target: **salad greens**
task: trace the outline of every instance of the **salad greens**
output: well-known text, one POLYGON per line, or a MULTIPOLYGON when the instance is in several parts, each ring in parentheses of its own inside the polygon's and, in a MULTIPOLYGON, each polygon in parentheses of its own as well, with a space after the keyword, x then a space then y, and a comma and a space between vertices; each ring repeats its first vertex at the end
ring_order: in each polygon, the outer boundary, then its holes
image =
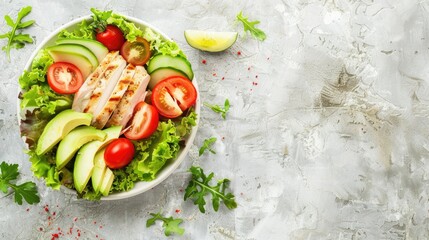
POLYGON ((204 103, 204 107, 205 106, 209 108, 213 111, 217 113, 221 113, 222 118, 225 119, 226 119, 226 114, 228 111, 230 107, 230 104, 228 99, 226 99, 224 103, 224 107, 219 106, 219 105, 214 104, 204 103))
POLYGON ((179 228, 179 224, 183 222, 183 220, 179 218, 167 217, 162 216, 161 212, 159 212, 155 214, 151 213, 149 214, 153 217, 148 219, 146 223, 146 227, 149 227, 155 224, 156 221, 159 220, 163 221, 164 232, 166 236, 170 236, 173 233, 175 233, 182 236, 185 231, 186 230, 180 227, 179 228))
POLYGON ((19 185, 12 183, 17 179, 19 175, 18 168, 18 164, 9 164, 3 161, 0 165, 0 190, 4 193, 8 193, 10 187, 13 191, 8 194, 14 193, 14 199, 17 204, 22 205, 22 201, 23 197, 27 203, 32 204, 40 202, 40 198, 37 194, 37 188, 35 183, 30 181, 24 183, 19 185))
POLYGON ((207 150, 212 153, 215 154, 217 153, 210 147, 217 141, 217 138, 213 137, 210 138, 206 139, 205 139, 202 146, 200 147, 199 152, 199 156, 203 155, 206 150, 207 150))
MULTIPOLYGON (((30 157, 31 169, 36 177, 45 179, 46 185, 55 189, 59 189, 63 185, 70 188, 74 188, 71 170, 68 166, 60 170, 56 168, 55 161, 56 148, 43 155, 39 156, 35 151, 38 139, 47 123, 60 111, 71 108, 73 100, 73 95, 61 95, 52 91, 46 80, 47 71, 53 60, 46 50, 41 50, 34 59, 29 70, 25 70, 18 80, 22 90, 19 97, 21 101, 20 106, 23 111, 20 128, 22 137, 23 135, 29 148, 27 153, 30 157)), ((135 182, 142 181, 152 181, 163 166, 176 157, 183 146, 185 137, 196 124, 197 115, 192 108, 182 118, 160 122, 157 130, 150 138, 134 142, 136 153, 132 163, 123 169, 114 170, 115 179, 112 187, 111 192, 128 191, 134 187, 135 182)), ((63 30, 59 33, 58 38, 76 38, 95 39, 95 22, 116 25, 123 31, 126 38, 131 41, 138 37, 145 37, 150 43, 154 54, 165 54, 186 57, 176 43, 163 39, 162 36, 148 28, 143 31, 136 27, 133 23, 129 22, 122 16, 109 11, 102 11, 91 8, 93 20, 81 22, 74 31, 63 30)), ((100 199, 101 195, 94 193, 90 183, 88 184, 81 197, 92 200, 100 199)))
POLYGON ((243 13, 240 11, 237 15, 236 17, 238 21, 242 22, 244 29, 245 33, 247 31, 249 31, 253 37, 260 41, 264 41, 266 38, 266 34, 260 29, 254 26, 260 23, 260 21, 250 21, 249 22, 248 17, 243 16, 243 13))
POLYGON ((4 18, 8 26, 12 28, 10 32, 0 35, 0 39, 8 38, 7 44, 2 48, 6 53, 10 62, 10 50, 14 48, 19 49, 24 47, 26 43, 33 43, 33 39, 27 34, 17 33, 17 30, 23 29, 28 27, 34 24, 35 20, 30 20, 25 22, 21 22, 23 18, 31 12, 32 8, 31 5, 23 8, 18 12, 16 21, 14 21, 9 15, 5 15, 4 18))
POLYGON ((199 167, 192 166, 189 171, 191 172, 192 178, 189 183, 185 191, 184 200, 193 199, 195 205, 198 205, 200 212, 205 213, 205 207, 206 203, 205 198, 206 195, 211 194, 212 196, 212 204, 213 208, 217 213, 221 200, 228 209, 233 209, 237 207, 237 203, 235 201, 235 196, 231 193, 225 193, 226 189, 229 187, 230 181, 229 179, 223 179, 218 181, 217 185, 213 186, 210 185, 210 182, 214 176, 214 173, 210 173, 207 177, 203 170, 199 167))

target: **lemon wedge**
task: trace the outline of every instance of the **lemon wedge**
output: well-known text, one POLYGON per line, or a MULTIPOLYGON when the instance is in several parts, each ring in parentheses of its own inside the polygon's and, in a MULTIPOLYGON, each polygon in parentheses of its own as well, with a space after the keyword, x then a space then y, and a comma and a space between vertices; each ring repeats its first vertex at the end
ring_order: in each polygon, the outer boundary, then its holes
POLYGON ((238 34, 237 32, 214 32, 210 31, 192 30, 185 30, 184 35, 186 40, 189 45, 197 49, 210 52, 218 52, 226 50, 234 44, 237 38, 238 34))

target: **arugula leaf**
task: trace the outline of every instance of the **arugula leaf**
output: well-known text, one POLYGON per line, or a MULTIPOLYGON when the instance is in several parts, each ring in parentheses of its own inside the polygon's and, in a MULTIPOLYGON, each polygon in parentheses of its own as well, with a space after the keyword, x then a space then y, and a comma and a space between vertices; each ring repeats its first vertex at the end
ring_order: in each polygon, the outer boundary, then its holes
POLYGON ((210 182, 214 176, 214 173, 211 173, 207 176, 205 175, 203 170, 199 167, 192 166, 189 171, 192 173, 192 178, 189 183, 185 191, 184 199, 185 201, 189 198, 192 198, 194 201, 194 205, 198 205, 200 212, 205 213, 205 207, 206 203, 205 198, 206 195, 211 194, 212 196, 212 201, 213 209, 217 212, 219 208, 220 202, 221 200, 228 209, 233 209, 237 207, 237 203, 235 201, 235 196, 231 193, 225 193, 226 189, 229 187, 230 181, 229 179, 225 179, 219 180, 216 186, 210 186, 210 182))
POLYGON ((201 156, 205 151, 206 150, 210 150, 208 151, 214 154, 216 154, 216 152, 210 147, 216 142, 217 138, 213 137, 210 138, 206 139, 205 139, 203 143, 203 145, 199 150, 199 156, 201 156))
POLYGON ((228 111, 230 107, 230 104, 228 99, 226 99, 224 103, 224 107, 222 108, 221 106, 214 104, 204 103, 204 107, 205 106, 209 108, 213 111, 217 113, 221 113, 222 118, 225 119, 226 119, 226 114, 228 111))
POLYGON ((243 16, 242 11, 240 11, 240 12, 236 17, 237 19, 243 23, 244 31, 249 31, 253 37, 260 41, 264 41, 266 38, 266 34, 260 29, 254 26, 260 23, 260 21, 253 21, 249 22, 248 17, 243 16))
POLYGON ((32 20, 21 23, 21 20, 31 12, 32 8, 31 5, 23 8, 18 12, 17 19, 14 23, 13 19, 9 15, 5 15, 4 18, 7 24, 12 28, 10 32, 6 33, 7 34, 0 35, 0 39, 4 38, 8 38, 8 41, 6 45, 1 48, 6 52, 6 53, 10 62, 10 50, 14 48, 19 49, 24 47, 25 43, 33 43, 33 39, 27 34, 17 33, 17 30, 21 29, 26 28, 34 24, 35 20, 32 20))
POLYGON ((40 199, 37 193, 36 183, 29 181, 19 185, 13 184, 12 181, 16 180, 19 174, 18 169, 18 164, 9 164, 3 161, 0 165, 0 189, 3 193, 7 193, 9 188, 11 188, 15 194, 14 199, 17 204, 22 205, 22 197, 27 203, 32 204, 40 202, 40 199))
POLYGON ((156 221, 159 220, 163 221, 164 233, 166 236, 170 236, 171 234, 175 233, 182 236, 185 230, 178 225, 183 222, 183 220, 179 218, 174 219, 173 217, 163 217, 159 211, 158 213, 154 214, 155 213, 151 213, 149 214, 153 217, 148 219, 146 223, 146 227, 149 227, 155 224, 156 221))

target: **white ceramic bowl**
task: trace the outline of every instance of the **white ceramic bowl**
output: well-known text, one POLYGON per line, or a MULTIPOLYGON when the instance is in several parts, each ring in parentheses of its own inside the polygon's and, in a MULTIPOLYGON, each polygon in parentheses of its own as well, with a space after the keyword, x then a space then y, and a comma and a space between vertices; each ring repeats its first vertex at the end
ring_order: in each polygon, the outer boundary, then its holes
MULTIPOLYGON (((157 176, 153 181, 147 182, 139 182, 135 183, 134 188, 130 190, 130 191, 112 194, 106 197, 102 197, 102 200, 115 200, 128 198, 147 191, 155 187, 173 173, 177 167, 181 164, 186 157, 188 152, 197 132, 200 112, 200 101, 198 96, 194 111, 198 114, 197 125, 192 130, 188 137, 185 139, 186 143, 185 147, 180 150, 177 157, 174 161, 170 161, 158 172, 157 176)), ((31 64, 35 56, 40 50, 49 46, 54 45, 59 32, 65 29, 71 30, 84 20, 92 20, 91 14, 74 20, 57 29, 42 41, 33 53, 25 66, 25 70, 30 70, 31 64)), ((169 37, 158 29, 139 19, 122 15, 128 20, 143 30, 147 27, 152 29, 166 39, 171 40, 169 37)), ((196 79, 194 76, 193 83, 198 93, 199 93, 196 79)), ((62 190, 66 192, 75 192, 70 189, 62 186, 62 190)), ((18 116, 21 116, 21 111, 18 104, 18 116)))

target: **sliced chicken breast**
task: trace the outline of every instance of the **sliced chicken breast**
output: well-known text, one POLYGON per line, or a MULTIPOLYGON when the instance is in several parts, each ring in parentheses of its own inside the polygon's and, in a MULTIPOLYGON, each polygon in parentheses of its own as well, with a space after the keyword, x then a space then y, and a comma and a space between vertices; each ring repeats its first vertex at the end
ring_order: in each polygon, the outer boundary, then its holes
POLYGON ((138 102, 142 101, 146 93, 146 89, 150 79, 150 76, 142 66, 136 66, 135 74, 128 88, 111 117, 105 126, 121 126, 124 128, 132 116, 134 109, 138 102))
POLYGON ((104 106, 114 89, 127 63, 126 62, 121 55, 118 55, 107 67, 102 76, 98 79, 96 87, 90 97, 87 105, 82 112, 94 114, 95 109, 97 109, 98 105, 104 106))
POLYGON ((94 111, 93 119, 91 125, 95 127, 100 129, 104 127, 107 122, 115 109, 116 109, 122 98, 128 88, 129 84, 133 81, 133 77, 135 72, 135 66, 129 63, 122 73, 112 93, 108 99, 104 104, 100 101, 97 107, 94 111))
POLYGON ((72 109, 76 111, 81 112, 85 109, 89 102, 89 100, 93 92, 97 85, 98 80, 106 69, 108 65, 112 62, 113 59, 119 55, 119 51, 113 51, 108 53, 100 63, 98 67, 91 73, 75 95, 73 102, 72 109))

